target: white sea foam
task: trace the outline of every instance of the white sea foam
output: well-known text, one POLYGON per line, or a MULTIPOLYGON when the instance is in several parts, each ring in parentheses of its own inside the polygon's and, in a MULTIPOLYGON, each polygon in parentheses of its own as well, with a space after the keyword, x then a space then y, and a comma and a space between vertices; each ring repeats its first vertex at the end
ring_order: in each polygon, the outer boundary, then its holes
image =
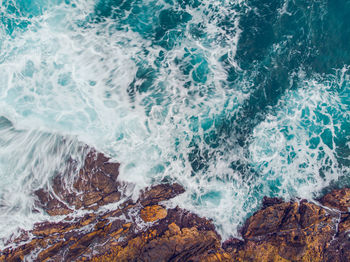
POLYGON ((338 79, 332 78, 328 81, 319 82, 316 76, 315 80, 306 80, 299 83, 301 87, 297 90, 290 90, 280 101, 279 105, 267 116, 265 121, 260 124, 255 128, 253 138, 250 145, 251 161, 263 177, 263 181, 270 181, 274 188, 270 188, 274 195, 286 198, 299 197, 311 199, 332 182, 349 173, 348 169, 339 165, 337 158, 337 145, 334 139, 349 139, 343 135, 342 124, 346 123, 349 118, 349 111, 344 108, 344 103, 338 95, 338 88, 344 80, 344 74, 338 79))
MULTIPOLYGON (((2 149, 3 159, 1 168, 3 179, 1 189, 5 213, 0 219, 9 230, 2 232, 0 238, 5 236, 17 226, 28 229, 34 221, 47 219, 46 215, 30 213, 34 200, 31 192, 43 185, 49 183, 49 179, 58 171, 65 155, 76 155, 70 148, 79 145, 78 139, 114 157, 121 164, 121 179, 136 183, 133 193, 135 198, 139 189, 168 177, 181 181, 190 176, 191 167, 187 156, 197 123, 193 123, 193 116, 197 117, 198 125, 206 123, 208 129, 214 117, 224 110, 233 110, 243 98, 238 90, 226 90, 221 84, 226 78, 226 72, 217 60, 229 50, 232 64, 238 37, 226 39, 224 31, 217 33, 216 21, 209 21, 208 17, 203 15, 206 5, 198 9, 188 10, 196 21, 202 21, 208 28, 208 39, 205 43, 190 37, 168 52, 158 71, 150 92, 138 93, 132 100, 126 91, 135 78, 139 63, 145 61, 152 67, 154 62, 160 51, 167 51, 150 42, 131 30, 117 30, 114 25, 115 21, 109 18, 99 23, 87 23, 87 17, 93 12, 94 2, 76 1, 74 8, 65 4, 49 8, 30 20, 31 24, 23 30, 15 31, 12 37, 4 37, 0 54, 0 77, 1 81, 0 94, 0 113, 14 123, 15 128, 2 133, 6 147, 2 149), (184 75, 175 62, 176 59, 185 59, 185 51, 190 49, 191 57, 203 57, 208 65, 207 84, 192 84, 189 90, 183 87, 187 81, 195 82, 192 77, 200 64, 195 65, 188 75, 184 75), (74 137, 68 145, 63 144, 60 153, 55 152, 50 159, 49 153, 53 144, 60 143, 61 136, 56 134, 74 137), (215 39, 219 34, 222 39, 215 39)), ((203 131, 200 127, 196 136, 203 138, 203 131)), ((138 79, 135 84, 140 86, 144 80, 138 79)), ((226 11, 224 6, 216 5, 222 11, 226 11)))
MULTIPOLYGON (((169 203, 189 209, 196 213, 213 219, 223 237, 237 234, 237 228, 248 215, 259 206, 261 198, 265 195, 298 196, 309 197, 339 175, 334 148, 330 149, 321 142, 317 149, 309 149, 310 136, 307 127, 301 126, 303 109, 325 111, 321 104, 324 100, 336 110, 341 103, 337 97, 333 97, 328 88, 319 83, 302 82, 309 87, 287 93, 275 111, 271 111, 264 122, 256 127, 248 150, 237 145, 234 133, 224 139, 218 131, 216 139, 214 134, 226 118, 232 118, 249 95, 250 79, 244 79, 236 86, 227 83, 227 73, 219 58, 227 54, 227 62, 237 70, 241 70, 235 61, 236 49, 240 33, 239 26, 239 16, 230 8, 237 3, 228 1, 207 1, 196 8, 186 8, 194 23, 202 23, 207 35, 204 40, 186 32, 186 37, 177 40, 175 47, 169 51, 126 25, 121 28, 116 26, 116 19, 108 18, 98 22, 90 22, 95 3, 91 1, 75 1, 73 5, 63 4, 49 8, 39 15, 31 19, 31 25, 8 38, 1 35, 2 47, 0 51, 0 114, 13 121, 15 129, 6 129, 0 137, 5 145, 1 153, 1 176, 0 189, 5 213, 0 215, 0 221, 8 230, 1 231, 0 239, 18 227, 29 228, 33 222, 48 218, 43 214, 30 212, 33 202, 32 191, 49 182, 50 178, 61 168, 62 160, 69 155, 78 157, 80 141, 96 148, 121 163, 120 179, 134 183, 129 192, 135 199, 141 188, 164 181, 177 181, 186 188, 186 192, 169 203), (150 70, 150 74, 154 74, 153 83, 142 91, 142 85, 148 79, 137 76, 141 65, 150 70), (322 161, 331 161, 332 172, 321 179, 315 170, 326 163, 322 161), (196 149, 198 153, 197 158, 208 167, 194 171, 191 156, 196 149), (231 164, 240 162, 252 172, 241 173, 232 169, 231 164), (221 18, 230 17, 233 26, 228 29, 219 26, 221 18), (206 66, 206 81, 198 81, 197 71, 206 66), (322 144, 325 158, 320 162, 316 159, 322 144), (292 137, 288 139, 282 129, 286 126, 294 129, 288 131, 292 137), (296 154, 290 164, 288 159, 291 153, 287 147, 296 154), (164 59, 158 62, 159 52, 164 52, 164 59), (140 90, 130 95, 130 86, 140 90), (49 155, 55 145, 60 149, 49 155), (62 143, 62 136, 66 137, 66 144, 62 143)), ((157 16, 162 8, 169 8, 169 3, 147 6, 157 16)), ((327 125, 334 136, 334 122, 327 125)), ((151 1, 142 1, 145 6, 150 5, 151 1)))
POLYGON ((78 163, 84 158, 84 153, 80 144, 73 138, 64 138, 58 135, 41 132, 35 130, 31 131, 17 130, 5 119, 1 117, 0 140, 1 149, 0 154, 0 207, 1 213, 0 217, 1 227, 0 239, 6 236, 16 235, 18 229, 30 229, 34 223, 42 220, 49 219, 47 215, 34 211, 34 200, 32 196, 35 190, 48 186, 49 179, 56 173, 64 172, 65 168, 65 164, 69 159, 78 163))

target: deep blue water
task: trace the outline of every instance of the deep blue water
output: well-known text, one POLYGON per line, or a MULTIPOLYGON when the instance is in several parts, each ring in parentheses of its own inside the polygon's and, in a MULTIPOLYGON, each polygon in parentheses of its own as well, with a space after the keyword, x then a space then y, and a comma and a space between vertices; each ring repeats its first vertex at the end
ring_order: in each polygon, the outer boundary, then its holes
POLYGON ((331 188, 350 185, 350 80, 349 76, 350 54, 350 1, 262 0, 248 1, 147 0, 83 1, 3 0, 0 6, 0 205, 1 237, 5 237, 19 228, 30 228, 34 222, 47 218, 46 213, 32 213, 33 190, 50 184, 50 178, 64 168, 64 160, 71 156, 78 160, 83 156, 80 145, 86 143, 102 151, 121 163, 121 179, 135 183, 135 188, 129 188, 129 195, 136 195, 139 189, 151 184, 177 181, 187 189, 186 193, 172 201, 169 205, 178 205, 213 219, 224 239, 235 234, 244 219, 258 209, 264 195, 286 198, 303 197, 311 200, 331 188))

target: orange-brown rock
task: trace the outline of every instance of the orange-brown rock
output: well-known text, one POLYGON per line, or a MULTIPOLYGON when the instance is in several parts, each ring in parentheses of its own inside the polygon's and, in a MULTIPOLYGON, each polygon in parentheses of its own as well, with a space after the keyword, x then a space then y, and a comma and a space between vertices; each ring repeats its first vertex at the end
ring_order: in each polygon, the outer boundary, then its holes
POLYGON ((322 204, 329 207, 338 209, 344 212, 349 212, 350 204, 350 189, 348 188, 343 188, 345 189, 334 190, 330 193, 326 195, 320 200, 322 204))
POLYGON ((327 246, 331 241, 337 232, 337 226, 335 222, 338 214, 334 213, 330 213, 321 207, 305 201, 299 202, 290 202, 273 205, 259 211, 248 220, 242 233, 245 242, 241 249, 237 250, 234 256, 239 261, 323 261, 327 246))
POLYGON ((140 215, 141 218, 146 222, 153 222, 166 217, 167 215, 167 210, 164 208, 158 205, 155 205, 151 206, 147 206, 141 210, 140 215))
POLYGON ((343 212, 347 202, 347 194, 343 194, 345 190, 335 190, 322 198, 323 203, 328 206, 335 208, 333 210, 325 208, 314 203, 310 203, 304 200, 297 202, 282 202, 279 200, 267 205, 248 219, 242 231, 243 241, 235 241, 231 244, 228 242, 223 245, 226 251, 230 251, 233 259, 237 261, 346 261, 350 261, 350 241, 347 235, 350 230, 350 219, 348 212, 343 212))
MULTIPOLYGON (((31 256, 37 261, 43 261, 47 259, 51 261, 73 261, 77 260, 106 261, 191 261, 214 261, 218 258, 224 258, 230 256, 221 249, 220 239, 210 221, 178 208, 167 210, 159 205, 141 207, 140 215, 151 224, 140 232, 136 223, 137 217, 133 217, 133 213, 129 213, 127 205, 119 211, 135 223, 125 223, 124 218, 114 217, 111 212, 106 220, 106 213, 100 214, 88 214, 81 218, 75 218, 70 221, 55 223, 46 222, 36 225, 32 232, 35 237, 29 244, 25 244, 15 249, 5 249, 1 254, 8 261, 15 261, 31 256)), ((150 189, 147 195, 151 196, 150 192, 159 192, 150 189)), ((165 190, 165 184, 161 187, 165 190)), ((135 208, 134 204, 130 205, 135 208)))
POLYGON ((220 242, 218 237, 214 231, 199 231, 196 227, 188 228, 181 228, 174 223, 171 223, 163 234, 157 234, 157 230, 150 230, 147 232, 130 240, 125 247, 119 246, 110 250, 108 253, 101 256, 96 257, 91 261, 206 261, 202 260, 209 255, 211 251, 217 250, 220 246, 220 242))
POLYGON ((53 216, 63 215, 62 221, 37 223, 31 231, 25 232, 18 238, 12 241, 15 246, 0 251, 0 261, 156 261, 320 261, 329 261, 333 262, 350 261, 350 234, 349 189, 335 190, 323 197, 320 201, 324 206, 304 200, 287 202, 274 198, 264 198, 262 208, 247 220, 241 231, 242 239, 230 239, 221 244, 221 240, 210 220, 198 216, 180 208, 167 209, 160 203, 184 192, 183 187, 178 184, 162 184, 144 190, 137 201, 124 199, 117 180, 119 164, 110 163, 108 158, 92 150, 87 156, 84 166, 74 176, 73 191, 65 183, 64 174, 57 175, 52 182, 53 192, 43 189, 36 192, 38 199, 37 205, 53 216), (98 208, 104 204, 121 201, 118 209, 105 211, 98 208), (84 209, 86 214, 79 216, 71 216, 74 209, 84 209))

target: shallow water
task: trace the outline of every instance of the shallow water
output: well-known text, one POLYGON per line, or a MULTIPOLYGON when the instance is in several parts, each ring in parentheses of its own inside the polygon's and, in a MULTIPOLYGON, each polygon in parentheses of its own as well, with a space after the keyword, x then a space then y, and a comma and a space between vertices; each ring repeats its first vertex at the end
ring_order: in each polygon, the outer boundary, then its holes
POLYGON ((6 238, 19 229, 29 229, 35 222, 51 218, 42 212, 33 212, 33 190, 50 185, 50 177, 64 170, 67 159, 72 159, 80 163, 84 156, 84 143, 94 147, 122 163, 120 179, 136 183, 129 193, 135 197, 141 187, 162 182, 178 182, 186 188, 186 193, 171 201, 169 205, 177 205, 212 219, 223 238, 238 236, 237 230, 246 217, 259 208, 263 196, 277 196, 287 199, 298 197, 313 199, 328 188, 350 185, 350 88, 349 70, 350 60, 350 1, 264 1, 165 0, 65 1, 24 1, 4 0, 0 5, 0 174, 0 238, 6 238))

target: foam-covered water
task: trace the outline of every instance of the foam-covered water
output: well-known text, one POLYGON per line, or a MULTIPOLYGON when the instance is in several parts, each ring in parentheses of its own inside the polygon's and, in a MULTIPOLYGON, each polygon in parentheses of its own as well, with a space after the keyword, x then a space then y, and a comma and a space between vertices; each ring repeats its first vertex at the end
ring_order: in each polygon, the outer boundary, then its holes
POLYGON ((84 143, 95 147, 121 163, 120 179, 136 183, 130 193, 135 197, 139 189, 148 185, 172 181, 180 182, 186 189, 186 193, 171 201, 168 205, 177 205, 213 219, 222 237, 237 236, 237 230, 246 217, 259 208, 263 196, 300 197, 312 199, 328 187, 349 185, 349 143, 350 127, 349 54, 350 25, 346 18, 350 13, 349 1, 316 1, 253 1, 139 0, 51 1, 4 0, 0 6, 0 215, 1 226, 0 238, 6 238, 20 228, 29 229, 34 222, 50 218, 42 212, 33 212, 33 191, 50 183, 50 177, 64 169, 66 159, 74 159, 79 163, 84 156, 84 143))

